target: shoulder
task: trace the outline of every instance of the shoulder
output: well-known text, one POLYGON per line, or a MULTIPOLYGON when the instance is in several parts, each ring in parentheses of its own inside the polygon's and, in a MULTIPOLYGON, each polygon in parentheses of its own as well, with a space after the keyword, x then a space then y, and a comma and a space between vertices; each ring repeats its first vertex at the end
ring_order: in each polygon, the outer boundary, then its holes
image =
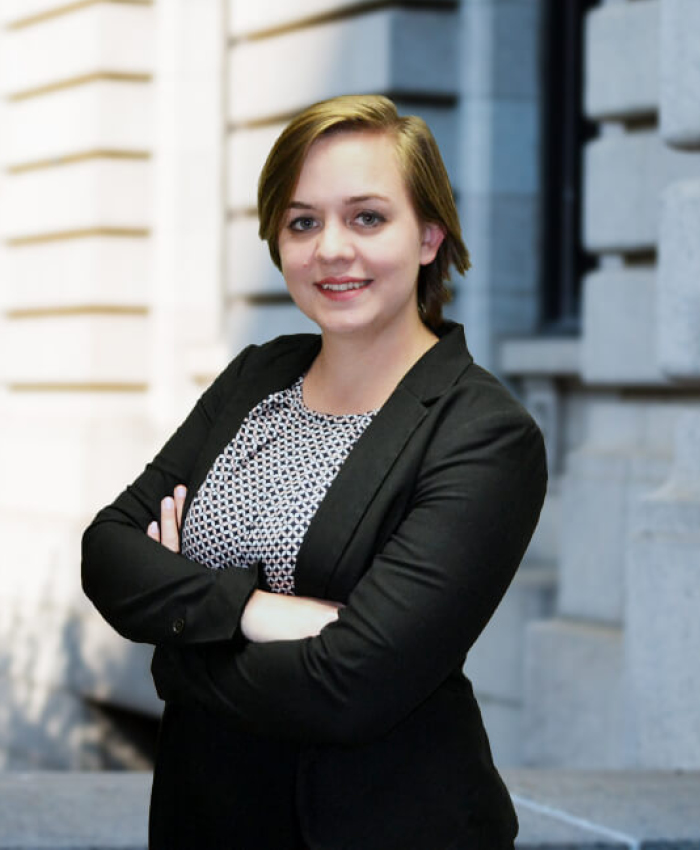
POLYGON ((409 377, 408 386, 440 418, 445 417, 467 423, 484 418, 500 417, 536 426, 532 417, 525 407, 497 377, 475 362, 467 347, 463 326, 446 321, 443 326, 439 341, 409 377))
POLYGON ((439 392, 435 391, 432 398, 426 399, 432 426, 430 456, 452 457, 476 450, 482 458, 494 454, 505 460, 516 459, 524 453, 534 453, 542 467, 546 466, 544 440, 539 426, 523 404, 498 378, 475 362, 468 351, 460 326, 454 326, 450 355, 448 359, 436 349, 435 366, 444 366, 451 371, 439 392))

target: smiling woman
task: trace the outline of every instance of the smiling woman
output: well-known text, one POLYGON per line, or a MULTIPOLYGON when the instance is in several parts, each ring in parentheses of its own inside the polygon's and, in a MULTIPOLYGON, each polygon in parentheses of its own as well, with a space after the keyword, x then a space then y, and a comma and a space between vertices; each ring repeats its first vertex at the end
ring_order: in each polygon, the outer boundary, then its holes
MULTIPOLYGON (((347 131, 326 136, 314 142, 307 155, 279 233, 278 244, 281 267, 291 295, 298 307, 322 329, 325 346, 306 379, 307 396, 318 395, 324 382, 316 379, 317 370, 323 369, 327 358, 339 346, 354 350, 353 361, 377 362, 381 357, 390 379, 380 385, 365 378, 359 385, 367 397, 364 403, 356 389, 354 401, 361 406, 378 407, 388 396, 400 377, 392 368, 392 360, 401 374, 438 339, 422 321, 417 307, 419 267, 432 263, 445 236, 440 224, 419 221, 398 166, 394 140, 385 134, 347 131)), ((316 404, 333 404, 333 399, 316 398, 316 404)))
POLYGON ((200 847, 263 850, 499 850, 512 847, 517 825, 511 802, 495 768, 470 684, 461 671, 464 658, 503 596, 530 540, 544 496, 546 472, 541 434, 528 414, 494 378, 471 361, 461 327, 441 319, 445 281, 451 267, 465 272, 468 262, 451 190, 434 139, 420 118, 400 116, 386 97, 348 96, 312 106, 289 125, 271 151, 259 183, 260 229, 298 307, 318 324, 321 334, 284 337, 245 350, 223 372, 143 474, 94 519, 84 536, 83 581, 87 593, 108 621, 124 636, 156 645, 152 674, 165 703, 151 802, 150 850, 200 847))

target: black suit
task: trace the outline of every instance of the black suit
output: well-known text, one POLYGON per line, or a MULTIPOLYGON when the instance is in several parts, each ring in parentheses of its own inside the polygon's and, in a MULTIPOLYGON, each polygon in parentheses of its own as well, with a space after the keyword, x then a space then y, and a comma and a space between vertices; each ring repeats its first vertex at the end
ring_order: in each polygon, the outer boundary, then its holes
POLYGON ((352 450, 309 527, 297 558, 296 593, 348 603, 337 621, 312 640, 246 644, 239 632, 240 614, 253 588, 265 586, 260 570, 209 571, 149 540, 143 530, 159 511, 159 501, 179 483, 188 485, 188 503, 249 410, 268 394, 291 384, 312 363, 321 342, 316 336, 285 337, 244 351, 221 375, 142 476, 94 520, 84 537, 84 589, 109 622, 127 638, 157 644, 153 670, 158 692, 167 701, 152 804, 152 846, 286 850, 299 846, 290 831, 297 818, 306 844, 314 850, 458 850, 511 847, 517 825, 509 797, 496 772, 470 684, 461 673, 464 656, 489 619, 514 575, 537 521, 546 485, 545 456, 540 432, 527 413, 493 377, 472 362, 459 325, 444 324, 439 342, 410 370, 352 450))

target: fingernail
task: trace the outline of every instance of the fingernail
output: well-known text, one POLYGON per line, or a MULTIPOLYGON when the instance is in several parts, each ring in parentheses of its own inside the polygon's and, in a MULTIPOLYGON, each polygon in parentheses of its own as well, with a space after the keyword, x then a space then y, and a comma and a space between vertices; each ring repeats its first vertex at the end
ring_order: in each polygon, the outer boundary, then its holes
POLYGON ((163 501, 163 506, 167 509, 172 509, 174 506, 174 501, 172 497, 168 496, 163 501))
POLYGON ((154 520, 149 524, 148 529, 149 532, 153 532, 157 531, 158 525, 156 521, 154 520))
POLYGON ((183 485, 178 485, 175 489, 175 491, 176 495, 180 497, 184 497, 186 493, 186 487, 183 485))

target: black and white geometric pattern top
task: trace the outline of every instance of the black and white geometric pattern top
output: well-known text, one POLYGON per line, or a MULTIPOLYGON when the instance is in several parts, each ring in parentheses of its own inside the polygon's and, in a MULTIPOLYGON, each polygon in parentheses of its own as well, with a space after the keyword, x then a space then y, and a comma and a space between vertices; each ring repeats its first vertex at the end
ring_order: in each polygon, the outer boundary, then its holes
POLYGON ((316 412, 305 407, 302 393, 303 375, 290 387, 270 395, 249 412, 233 439, 217 458, 191 503, 182 530, 181 550, 183 555, 211 568, 247 567, 258 561, 262 561, 269 586, 275 592, 294 595, 294 572, 297 554, 312 518, 351 449, 371 421, 376 411, 361 414, 335 415, 316 412))

